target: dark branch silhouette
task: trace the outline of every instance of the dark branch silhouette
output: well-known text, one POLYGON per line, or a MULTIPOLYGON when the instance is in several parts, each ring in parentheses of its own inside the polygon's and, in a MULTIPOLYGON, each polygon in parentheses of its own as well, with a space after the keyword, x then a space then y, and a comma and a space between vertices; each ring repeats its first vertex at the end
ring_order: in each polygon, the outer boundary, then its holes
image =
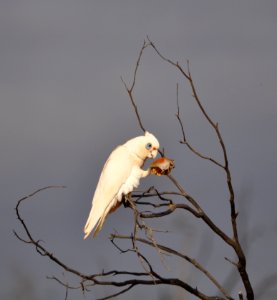
MULTIPOLYGON (((254 300, 254 292, 247 272, 245 255, 240 242, 238 233, 236 204, 226 147, 218 124, 210 117, 199 98, 190 70, 189 60, 185 68, 177 62, 164 57, 148 36, 139 53, 130 87, 122 80, 134 111, 140 128, 146 131, 133 95, 137 74, 144 51, 148 48, 153 50, 163 61, 169 64, 183 75, 184 81, 188 83, 192 91, 192 95, 204 118, 214 131, 223 155, 223 163, 204 154, 193 146, 188 140, 183 122, 180 115, 179 96, 179 83, 176 88, 177 108, 176 117, 181 130, 181 138, 180 143, 184 145, 200 159, 206 160, 222 170, 225 177, 228 193, 230 208, 230 217, 232 229, 232 237, 225 233, 202 208, 195 197, 189 194, 181 183, 173 175, 165 175, 172 186, 173 191, 160 191, 154 187, 144 191, 137 191, 132 194, 131 198, 127 199, 128 205, 133 212, 134 225, 130 235, 123 235, 119 233, 114 233, 110 235, 111 244, 122 253, 130 252, 137 256, 139 262, 138 266, 143 268, 143 272, 120 270, 113 270, 92 274, 86 274, 65 264, 49 250, 33 237, 30 230, 20 213, 20 207, 23 202, 33 197, 44 190, 60 186, 49 186, 38 190, 18 201, 16 207, 16 214, 26 234, 24 238, 14 231, 17 238, 22 242, 32 245, 39 254, 49 259, 68 273, 72 274, 79 279, 79 285, 74 286, 54 276, 49 278, 61 284, 66 290, 66 299, 70 289, 80 289, 83 293, 88 292, 95 286, 111 286, 115 288, 115 292, 110 295, 105 295, 102 299, 109 299, 123 294, 137 286, 149 286, 170 285, 179 287, 198 298, 207 300, 236 299, 254 300), (157 242, 155 236, 157 231, 145 222, 150 219, 159 218, 175 213, 177 209, 189 214, 202 221, 215 235, 219 236, 224 243, 233 249, 236 255, 235 261, 225 258, 231 263, 230 267, 238 269, 237 275, 244 286, 244 290, 233 296, 231 291, 221 284, 217 278, 203 266, 200 262, 177 250, 157 242), (184 260, 192 265, 195 269, 203 274, 215 287, 220 295, 207 295, 201 288, 195 287, 178 278, 168 278, 157 272, 154 268, 149 258, 142 254, 141 246, 153 247, 163 264, 164 256, 169 254, 175 258, 184 260), (121 249, 120 240, 126 240, 130 242, 130 246, 126 249, 121 249), (122 275, 128 276, 127 280, 122 280, 122 275), (177 203, 176 198, 183 201, 177 203)), ((160 151, 162 157, 165 151, 160 151)))

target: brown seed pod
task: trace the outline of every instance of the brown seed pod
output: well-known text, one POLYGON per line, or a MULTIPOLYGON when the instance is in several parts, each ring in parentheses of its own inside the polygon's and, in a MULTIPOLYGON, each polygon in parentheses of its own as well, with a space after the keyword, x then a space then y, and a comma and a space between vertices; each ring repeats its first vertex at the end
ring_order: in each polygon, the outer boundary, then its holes
POLYGON ((165 157, 161 157, 157 159, 150 165, 150 170, 151 174, 153 174, 157 176, 166 175, 170 174, 171 170, 175 167, 174 162, 174 160, 165 157))

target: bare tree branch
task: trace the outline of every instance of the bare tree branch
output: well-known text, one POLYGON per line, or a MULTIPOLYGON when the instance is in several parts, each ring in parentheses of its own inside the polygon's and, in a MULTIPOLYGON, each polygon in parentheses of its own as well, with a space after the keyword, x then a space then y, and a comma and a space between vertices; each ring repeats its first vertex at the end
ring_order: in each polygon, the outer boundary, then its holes
POLYGON ((137 73, 141 58, 144 50, 148 45, 149 44, 145 42, 147 41, 144 41, 137 60, 132 83, 130 88, 129 89, 126 83, 121 76, 121 79, 129 96, 132 105, 136 114, 137 119, 139 123, 140 128, 145 132, 146 130, 143 125, 139 114, 138 109, 133 96, 133 90, 135 86, 137 73))
POLYGON ((212 162, 216 165, 224 169, 224 166, 220 163, 214 159, 210 157, 206 156, 202 154, 198 151, 188 142, 185 132, 183 123, 180 116, 179 97, 179 87, 178 83, 176 88, 177 106, 177 110, 176 117, 181 128, 182 136, 182 140, 180 140, 180 143, 186 145, 189 149, 192 152, 199 157, 206 160, 210 160, 212 162))
MULTIPOLYGON (((114 297, 128 291, 136 285, 172 285, 179 286, 197 297, 204 300, 220 300, 225 298, 208 296, 201 292, 197 289, 182 281, 177 278, 165 278, 156 273, 148 260, 142 255, 138 249, 136 249, 137 254, 146 262, 149 268, 149 272, 141 273, 142 272, 120 271, 116 270, 88 275, 69 267, 43 246, 41 245, 39 240, 37 241, 33 238, 27 226, 20 213, 20 205, 26 200, 31 198, 40 192, 47 189, 60 187, 62 186, 49 186, 37 190, 29 195, 18 200, 16 207, 16 213, 18 218, 22 225, 29 240, 19 239, 34 246, 37 252, 41 255, 47 257, 62 268, 63 270, 76 276, 80 279, 80 289, 85 290, 87 285, 102 285, 120 287, 128 287, 107 297, 114 297), (135 278, 121 281, 100 280, 102 278, 113 275, 111 276, 122 275, 128 275, 135 276, 135 278), (143 279, 137 279, 138 276, 153 277, 149 280, 143 279)), ((51 277, 66 288, 66 299, 67 297, 68 289, 75 289, 75 287, 63 282, 56 277, 51 277)), ((15 236, 19 236, 15 231, 15 236)))
MULTIPOLYGON (((16 207, 16 215, 24 230, 26 237, 22 237, 14 230, 15 235, 20 241, 33 246, 41 256, 47 257, 64 271, 73 275, 81 282, 76 287, 54 276, 49 278, 54 280, 66 288, 65 300, 70 289, 79 289, 83 292, 89 292, 91 288, 98 285, 114 287, 115 291, 111 294, 100 299, 109 299, 124 294, 138 285, 146 286, 170 285, 179 287, 198 298, 205 300, 213 300, 234 299, 231 295, 215 276, 196 260, 170 247, 157 243, 155 236, 158 230, 154 229, 145 222, 149 219, 158 218, 173 214, 177 209, 182 210, 201 220, 218 236, 236 252, 236 261, 232 261, 226 258, 238 271, 245 290, 245 297, 249 300, 254 300, 254 293, 246 268, 246 258, 239 239, 236 219, 238 214, 236 210, 235 196, 226 148, 218 123, 213 121, 202 104, 198 95, 190 70, 189 62, 187 61, 186 71, 179 63, 165 57, 148 37, 142 46, 139 53, 130 87, 121 79, 127 92, 140 128, 145 131, 133 94, 137 78, 137 74, 144 51, 148 48, 153 49, 156 54, 164 61, 180 71, 184 78, 189 84, 193 97, 203 116, 214 131, 223 154, 223 162, 203 154, 192 146, 188 141, 184 125, 180 115, 179 94, 179 83, 176 87, 177 109, 176 117, 182 133, 181 143, 187 146, 189 150, 201 159, 209 161, 224 171, 228 190, 230 209, 230 217, 232 229, 232 236, 227 235, 220 227, 213 222, 211 217, 203 210, 196 198, 189 194, 174 176, 167 175, 168 180, 174 187, 174 191, 160 191, 153 187, 141 192, 137 191, 126 200, 133 212, 134 226, 130 235, 112 234, 110 239, 113 245, 123 254, 127 252, 133 253, 138 259, 139 265, 144 271, 113 270, 103 271, 99 273, 86 274, 67 265, 57 257, 43 245, 41 240, 35 240, 20 213, 20 206, 24 201, 47 189, 64 187, 62 186, 50 186, 39 189, 29 195, 18 200, 16 207), (222 296, 209 296, 197 288, 178 278, 167 278, 160 273, 156 272, 151 261, 143 252, 141 248, 148 246, 154 248, 166 268, 163 255, 170 255, 184 259, 191 264, 214 284, 222 296), (122 239, 129 240, 130 246, 124 251, 116 241, 122 239), (176 197, 187 203, 176 203, 176 197), (145 211, 137 209, 145 207, 150 210, 145 211)), ((242 291, 237 297, 243 299, 242 291)), ((159 153, 164 155, 164 150, 159 153)))
MULTIPOLYGON (((235 200, 235 196, 232 183, 231 174, 229 167, 229 164, 226 147, 221 134, 218 123, 214 122, 210 117, 203 106, 198 95, 194 82, 192 78, 189 65, 189 61, 187 61, 187 71, 184 71, 183 67, 177 62, 176 63, 162 55, 148 36, 148 41, 151 47, 153 48, 160 58, 179 70, 189 83, 191 88, 193 97, 195 100, 202 113, 215 132, 222 150, 224 158, 224 166, 214 161, 213 162, 219 166, 224 168, 226 175, 226 179, 229 192, 229 199, 231 215, 231 220, 233 232, 233 236, 232 243, 227 243, 233 247, 238 257, 238 270, 242 279, 247 295, 247 300, 254 300, 254 294, 252 286, 250 282, 248 274, 246 270, 246 259, 239 240, 236 219, 238 214, 236 211, 235 200)), ((228 239, 224 240, 227 242, 228 239)))
POLYGON ((120 291, 110 295, 103 298, 99 298, 98 300, 102 300, 111 299, 116 297, 120 295, 125 293, 130 290, 136 285, 132 284, 128 286, 126 286, 128 287, 120 291))
MULTIPOLYGON (((213 283, 222 293, 227 299, 233 299, 228 293, 218 282, 215 278, 215 277, 211 275, 211 273, 206 270, 200 263, 186 255, 184 255, 177 251, 166 246, 165 246, 158 244, 156 246, 160 249, 174 255, 184 259, 190 263, 208 277, 213 283)), ((112 241, 114 239, 131 239, 131 237, 129 236, 120 235, 112 234, 111 237, 112 241)), ((137 236, 136 240, 144 244, 154 247, 153 243, 145 239, 139 238, 137 236)))

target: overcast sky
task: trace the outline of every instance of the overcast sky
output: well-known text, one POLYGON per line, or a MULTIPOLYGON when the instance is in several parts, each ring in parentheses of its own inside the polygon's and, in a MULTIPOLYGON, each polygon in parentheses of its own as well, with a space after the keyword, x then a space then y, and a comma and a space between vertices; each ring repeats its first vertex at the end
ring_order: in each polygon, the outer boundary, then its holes
MULTIPOLYGON (((98 238, 83 241, 82 229, 91 205, 91 198, 103 164, 114 147, 141 132, 120 77, 130 83, 138 54, 144 40, 148 34, 164 55, 185 65, 187 58, 201 99, 211 117, 219 123, 228 151, 239 213, 240 232, 246 250, 249 274, 254 285, 257 289, 266 276, 276 275, 277 231, 276 173, 277 77, 277 1, 176 1, 123 1, 23 0, 19 1, 1 0, 0 5, 0 66, 1 216, 1 249, 0 294, 2 299, 64 299, 64 289, 56 283, 46 279, 46 275, 61 275, 62 270, 37 254, 33 248, 18 241, 12 233, 13 229, 21 230, 14 211, 17 199, 41 187, 53 184, 66 185, 68 189, 46 191, 25 205, 22 212, 35 237, 44 240, 47 247, 68 264, 87 273, 130 266, 140 268, 135 258, 120 255, 107 238, 114 229, 130 234, 133 219, 130 211, 122 208, 108 219, 98 238)), ((176 82, 180 85, 180 103, 181 113, 190 141, 205 154, 222 159, 215 135, 203 119, 191 96, 189 87, 177 71, 159 59, 151 49, 147 49, 142 59, 135 89, 135 97, 145 127, 156 135, 168 156, 175 159, 176 167, 173 173, 208 212, 213 220, 230 233, 228 202, 223 174, 208 162, 199 160, 178 143, 181 133, 176 120, 176 82)), ((231 266, 224 260, 224 256, 232 257, 232 253, 200 222, 187 214, 176 213, 165 219, 164 223, 154 222, 156 227, 172 230, 172 240, 177 249, 200 260, 223 282, 228 279, 231 266)), ((139 299, 151 295, 153 299, 195 299, 178 290, 153 288, 135 289, 120 299, 139 299)), ((216 290, 195 273, 190 266, 173 263, 167 277, 179 276, 193 285, 211 293, 216 290)), ((143 180, 142 187, 153 185, 172 188, 166 178, 151 178, 143 180)), ((104 296, 112 290, 99 289, 94 293, 88 294, 87 299, 104 296)), ((277 291, 266 289, 261 299, 276 299, 277 291)), ((80 292, 69 294, 69 299, 84 299, 80 292)), ((227 284, 237 290, 242 286, 230 280, 227 284)))

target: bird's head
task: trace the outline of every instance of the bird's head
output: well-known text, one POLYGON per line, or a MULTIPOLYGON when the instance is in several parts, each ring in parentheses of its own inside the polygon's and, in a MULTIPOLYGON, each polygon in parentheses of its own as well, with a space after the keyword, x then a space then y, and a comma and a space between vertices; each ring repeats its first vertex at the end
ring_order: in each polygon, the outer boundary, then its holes
POLYGON ((152 158, 154 159, 157 155, 159 147, 159 143, 156 137, 152 134, 146 131, 145 134, 144 138, 144 142, 143 147, 144 145, 144 150, 143 148, 146 157, 148 158, 152 158))
POLYGON ((133 152, 139 157, 143 160, 147 159, 148 158, 155 158, 157 155, 159 147, 159 143, 156 137, 152 134, 146 131, 144 136, 140 136, 135 138, 128 141, 125 145, 129 150, 133 152))

